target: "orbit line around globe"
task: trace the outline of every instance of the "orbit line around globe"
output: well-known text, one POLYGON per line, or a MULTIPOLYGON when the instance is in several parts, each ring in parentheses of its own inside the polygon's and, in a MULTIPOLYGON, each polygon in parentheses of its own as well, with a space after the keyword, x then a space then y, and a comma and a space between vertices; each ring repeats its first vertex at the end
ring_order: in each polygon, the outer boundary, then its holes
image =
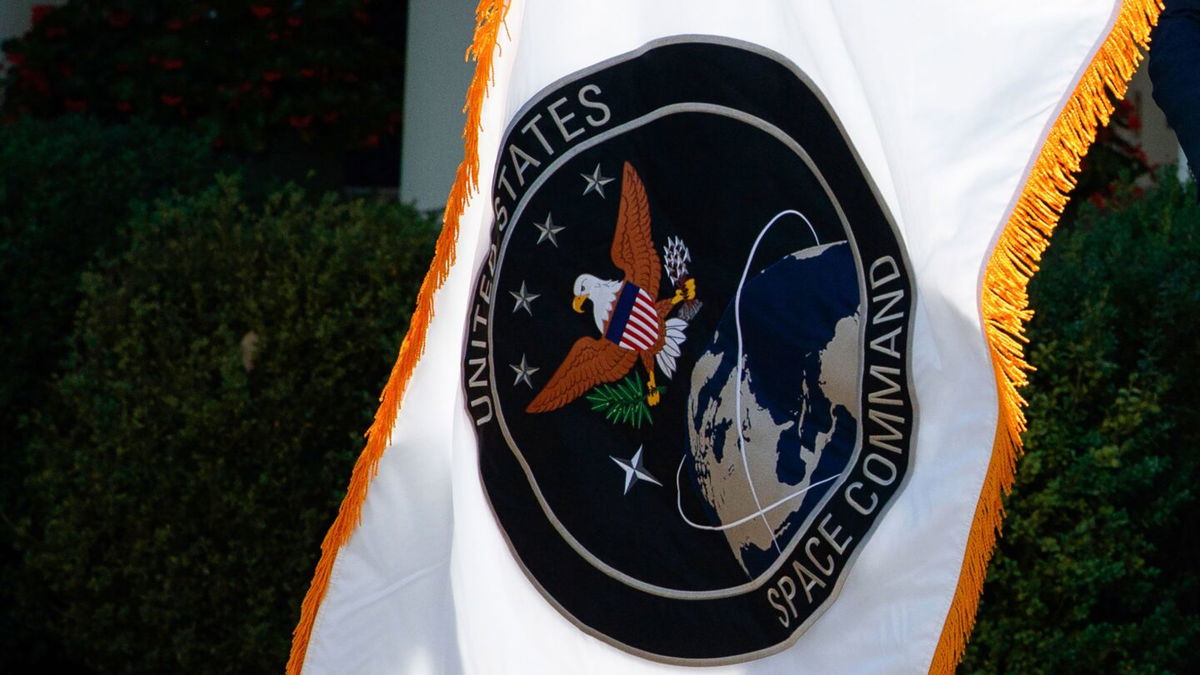
MULTIPOLYGON (((813 237, 816 245, 820 245, 820 240, 810 220, 803 213, 790 209, 779 212, 771 218, 758 234, 748 254, 734 298, 734 317, 737 340, 736 381, 740 383, 743 377, 743 340, 740 316, 740 306, 742 291, 758 247, 766 233, 782 218, 789 215, 796 215, 804 221, 813 237)), ((774 530, 764 515, 771 509, 764 509, 754 484, 744 446, 741 385, 734 390, 738 447, 743 467, 757 511, 755 515, 759 516, 770 533, 772 543, 778 553, 782 555, 774 530)))
POLYGON ((716 526, 699 524, 689 519, 683 511, 682 502, 680 477, 682 473, 683 466, 687 459, 686 455, 681 460, 676 473, 676 497, 677 511, 684 522, 689 526, 696 529, 712 531, 722 531, 734 528, 758 517, 764 517, 766 513, 776 508, 818 486, 837 479, 841 474, 833 475, 811 484, 804 488, 783 497, 771 504, 732 522, 716 526))

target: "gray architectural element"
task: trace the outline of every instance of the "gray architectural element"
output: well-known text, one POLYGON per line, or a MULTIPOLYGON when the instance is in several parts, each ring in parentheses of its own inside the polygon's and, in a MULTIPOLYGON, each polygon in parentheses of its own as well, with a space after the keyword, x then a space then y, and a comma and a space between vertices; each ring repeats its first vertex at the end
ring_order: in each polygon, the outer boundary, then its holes
POLYGON ((423 209, 436 209, 444 207, 463 153, 462 134, 465 118, 462 111, 474 64, 464 60, 464 55, 472 40, 476 2, 472 0, 410 0, 408 12, 404 109, 400 179, 400 199, 423 209))

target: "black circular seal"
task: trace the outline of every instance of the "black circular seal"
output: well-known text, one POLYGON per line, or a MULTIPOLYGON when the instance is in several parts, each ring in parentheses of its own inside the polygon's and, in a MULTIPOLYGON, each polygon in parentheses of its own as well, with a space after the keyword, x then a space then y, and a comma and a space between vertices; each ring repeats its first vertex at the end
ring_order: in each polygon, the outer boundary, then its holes
POLYGON ((731 663, 770 654, 793 642, 832 601, 851 563, 901 484, 910 466, 914 417, 909 380, 909 345, 914 286, 896 230, 830 106, 797 68, 775 53, 726 39, 688 36, 663 40, 568 77, 541 92, 519 112, 503 138, 491 194, 494 218, 490 250, 475 286, 464 355, 464 396, 478 435, 481 479, 497 520, 523 570, 548 600, 584 630, 635 654, 675 663, 731 663))

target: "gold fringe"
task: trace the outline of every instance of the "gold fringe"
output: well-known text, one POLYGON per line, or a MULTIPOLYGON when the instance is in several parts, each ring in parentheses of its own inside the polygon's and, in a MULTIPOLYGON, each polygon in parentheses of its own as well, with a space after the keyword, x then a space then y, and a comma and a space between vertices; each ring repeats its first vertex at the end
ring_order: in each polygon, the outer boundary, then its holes
POLYGON ((294 631, 291 652, 286 667, 287 675, 297 675, 301 671, 318 609, 328 587, 333 564, 339 550, 348 540, 359 524, 369 485, 376 473, 396 419, 401 401, 416 364, 424 352, 427 330, 434 314, 433 299, 447 277, 455 258, 454 252, 462 215, 469 198, 478 191, 479 160, 478 147, 483 101, 492 80, 498 34, 509 9, 509 0, 480 0, 476 10, 476 25, 471 46, 466 50, 466 60, 476 60, 476 67, 466 95, 464 137, 464 157, 457 169, 443 218, 443 228, 435 247, 435 255, 420 288, 410 325, 380 399, 381 403, 370 428, 366 433, 367 443, 353 469, 347 492, 336 518, 321 544, 322 554, 301 608, 301 617, 294 631))
POLYGON ((975 619, 987 567, 992 556, 1004 514, 1002 497, 1012 490, 1016 461, 1022 450, 1021 433, 1025 431, 1024 400, 1017 390, 1028 383, 1027 373, 1033 368, 1024 360, 1024 323, 1032 317, 1026 289, 1076 181, 1074 176, 1099 127, 1107 123, 1113 110, 1107 91, 1123 98, 1162 6, 1158 0, 1125 0, 1113 27, 1051 129, 1010 218, 1000 236, 986 268, 983 283, 982 313, 999 394, 999 416, 993 451, 970 532, 959 580, 929 671, 937 675, 952 673, 962 659, 975 619))

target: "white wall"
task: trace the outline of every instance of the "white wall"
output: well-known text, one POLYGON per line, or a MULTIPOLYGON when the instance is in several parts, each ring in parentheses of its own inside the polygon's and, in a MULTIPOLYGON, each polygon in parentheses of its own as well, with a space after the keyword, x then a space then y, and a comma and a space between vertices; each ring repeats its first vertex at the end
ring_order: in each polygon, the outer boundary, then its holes
POLYGON ((465 118, 461 111, 474 66, 463 59, 473 35, 475 0, 410 0, 407 32, 404 115, 400 180, 400 196, 403 201, 415 201, 419 208, 430 209, 444 206, 463 152, 462 132, 465 118))
POLYGON ((23 33, 30 27, 31 19, 31 10, 34 4, 56 5, 65 4, 66 0, 0 0, 0 42, 23 33))
MULTIPOLYGON (((1131 140, 1141 146, 1152 165, 1175 164, 1183 164, 1179 142, 1174 132, 1169 128, 1164 114, 1152 100, 1152 84, 1148 75, 1148 60, 1144 60, 1131 81, 1127 97, 1142 120, 1142 129, 1132 135, 1131 140)), ((1180 180, 1186 180, 1186 168, 1181 167, 1180 180)))

